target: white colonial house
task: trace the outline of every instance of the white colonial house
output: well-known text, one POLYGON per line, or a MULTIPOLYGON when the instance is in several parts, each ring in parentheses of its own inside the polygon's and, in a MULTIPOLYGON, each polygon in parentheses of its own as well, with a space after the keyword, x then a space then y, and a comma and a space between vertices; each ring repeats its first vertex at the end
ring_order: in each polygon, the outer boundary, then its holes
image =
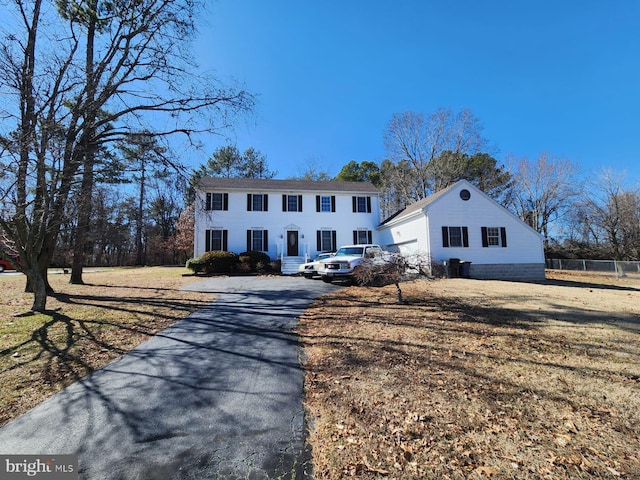
POLYGON ((297 266, 321 252, 335 251, 341 245, 356 243, 373 243, 376 239, 376 228, 380 223, 380 207, 378 190, 369 182, 313 181, 206 177, 201 180, 196 188, 194 254, 197 258, 207 251, 222 250, 240 253, 247 251, 263 251, 273 259, 283 260, 283 273, 297 273, 297 266))
POLYGON ((386 220, 378 228, 378 241, 384 249, 398 251, 406 255, 420 255, 437 262, 448 262, 452 259, 467 262, 469 277, 483 279, 537 280, 545 278, 545 265, 542 235, 466 180, 461 180, 451 186, 407 207, 386 220))

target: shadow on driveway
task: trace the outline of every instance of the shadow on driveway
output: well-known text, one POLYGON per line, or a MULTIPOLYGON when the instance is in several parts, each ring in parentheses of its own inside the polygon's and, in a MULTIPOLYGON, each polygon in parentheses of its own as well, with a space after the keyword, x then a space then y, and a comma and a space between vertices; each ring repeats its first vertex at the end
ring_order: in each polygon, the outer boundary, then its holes
POLYGON ((60 392, 0 430, 0 454, 79 454, 80 478, 109 479, 304 478, 311 469, 304 451, 303 373, 300 367, 298 338, 291 330, 312 299, 338 287, 300 278, 274 277, 241 277, 237 278, 214 278, 192 285, 188 289, 216 293, 217 301, 165 330, 118 360, 60 392))

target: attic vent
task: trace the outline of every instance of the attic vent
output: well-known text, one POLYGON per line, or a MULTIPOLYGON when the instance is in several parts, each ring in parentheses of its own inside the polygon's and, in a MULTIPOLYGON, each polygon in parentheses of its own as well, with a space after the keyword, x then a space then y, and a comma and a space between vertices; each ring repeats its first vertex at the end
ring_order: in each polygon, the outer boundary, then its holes
POLYGON ((464 189, 460 191, 460 198, 464 201, 465 201, 469 200, 471 195, 469 191, 470 190, 464 189))

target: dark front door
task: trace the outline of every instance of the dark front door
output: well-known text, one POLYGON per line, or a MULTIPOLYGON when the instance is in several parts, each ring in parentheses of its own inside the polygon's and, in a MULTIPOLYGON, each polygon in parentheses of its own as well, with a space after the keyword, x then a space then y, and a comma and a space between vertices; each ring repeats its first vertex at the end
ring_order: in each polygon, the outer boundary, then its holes
POLYGON ((298 231, 287 231, 287 256, 298 256, 298 231))

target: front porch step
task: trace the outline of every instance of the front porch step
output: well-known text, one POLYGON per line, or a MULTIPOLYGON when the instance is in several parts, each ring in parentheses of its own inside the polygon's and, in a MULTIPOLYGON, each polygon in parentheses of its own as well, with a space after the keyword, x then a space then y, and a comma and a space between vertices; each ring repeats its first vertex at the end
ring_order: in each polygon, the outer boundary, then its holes
POLYGON ((283 258, 281 266, 281 273, 284 275, 293 275, 298 273, 298 266, 306 262, 305 257, 303 256, 287 256, 283 258))

